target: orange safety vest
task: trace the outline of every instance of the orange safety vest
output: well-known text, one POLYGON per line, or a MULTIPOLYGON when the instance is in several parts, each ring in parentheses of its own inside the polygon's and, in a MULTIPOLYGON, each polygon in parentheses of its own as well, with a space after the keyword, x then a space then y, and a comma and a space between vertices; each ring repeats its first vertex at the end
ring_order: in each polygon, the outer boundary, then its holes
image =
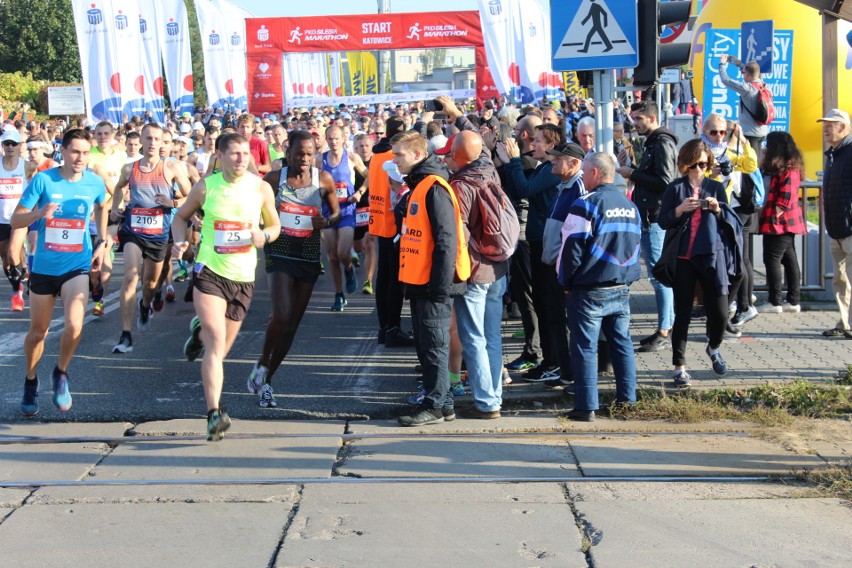
POLYGON ((460 281, 467 281, 471 273, 471 264, 467 244, 464 239, 460 208, 453 189, 446 180, 435 175, 429 175, 419 183, 410 196, 407 214, 403 226, 403 233, 400 243, 400 263, 399 280, 405 284, 422 285, 429 283, 434 245, 432 227, 426 208, 426 195, 435 183, 446 189, 451 198, 455 212, 457 233, 457 250, 455 266, 456 277, 460 281))
POLYGON ((387 172, 383 169, 383 164, 393 159, 392 150, 374 155, 370 161, 368 174, 369 184, 369 221, 368 228, 369 234, 379 237, 392 238, 397 235, 397 228, 393 212, 389 179, 387 172))

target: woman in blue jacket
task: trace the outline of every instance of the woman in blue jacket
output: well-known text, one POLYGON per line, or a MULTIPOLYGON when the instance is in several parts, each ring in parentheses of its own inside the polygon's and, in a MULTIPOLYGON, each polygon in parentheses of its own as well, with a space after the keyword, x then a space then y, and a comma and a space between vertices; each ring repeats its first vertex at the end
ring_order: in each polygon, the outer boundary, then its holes
POLYGON ((737 255, 724 247, 731 247, 730 241, 722 238, 725 216, 730 210, 724 186, 704 175, 714 166, 713 153, 703 140, 695 139, 688 142, 681 148, 677 160, 678 169, 683 176, 668 185, 663 196, 658 220, 660 227, 668 231, 666 242, 673 238, 678 239, 675 281, 673 286, 675 317, 672 333, 674 382, 677 387, 689 387, 692 379, 687 371, 685 355, 691 314, 697 282, 701 285, 707 318, 707 336, 709 340, 705 350, 710 358, 713 370, 721 376, 727 372, 726 364, 719 351, 727 321, 729 275, 738 271, 731 265, 737 255))

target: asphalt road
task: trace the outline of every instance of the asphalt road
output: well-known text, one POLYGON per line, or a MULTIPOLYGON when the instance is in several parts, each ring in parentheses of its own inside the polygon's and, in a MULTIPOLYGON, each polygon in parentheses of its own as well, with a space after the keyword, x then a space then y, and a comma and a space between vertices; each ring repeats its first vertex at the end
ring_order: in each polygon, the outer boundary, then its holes
MULTIPOLYGON (((342 314, 330 312, 334 292, 330 273, 320 277, 290 353, 273 379, 278 408, 259 409, 256 395, 249 394, 244 383, 261 351, 270 302, 261 255, 254 299, 247 318, 225 364, 224 404, 234 418, 378 418, 396 416, 405 406, 404 400, 414 389, 416 357, 412 348, 387 349, 377 344, 374 296, 362 294, 363 268, 358 269, 359 288, 342 314)), ((177 300, 155 315, 147 333, 133 332, 133 352, 125 355, 111 353, 121 331, 117 294, 123 271, 122 256, 116 255, 115 273, 107 297, 107 313, 102 319, 87 315, 80 346, 68 371, 75 404, 71 411, 62 414, 51 405, 50 373, 56 360, 63 323, 59 301, 39 369, 41 386, 39 421, 126 421, 134 423, 151 420, 204 417, 206 412, 200 380, 200 361, 188 363, 181 352, 194 311, 192 305, 183 301, 186 283, 176 283, 177 300)), ((28 420, 18 412, 24 376, 23 342, 29 325, 29 301, 23 314, 9 311, 8 286, 0 285, 4 291, 0 315, 0 421, 28 420)))

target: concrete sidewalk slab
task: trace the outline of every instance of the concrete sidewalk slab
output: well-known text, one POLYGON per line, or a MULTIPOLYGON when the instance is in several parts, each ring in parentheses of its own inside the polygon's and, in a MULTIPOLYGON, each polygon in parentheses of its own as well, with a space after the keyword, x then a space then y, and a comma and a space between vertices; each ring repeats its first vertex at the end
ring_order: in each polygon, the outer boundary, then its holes
MULTIPOLYGON (((241 434, 266 434, 270 435, 281 434, 339 435, 344 433, 346 426, 346 421, 311 421, 245 420, 235 419, 226 435, 241 434)), ((140 436, 149 435, 206 435, 206 424, 205 420, 177 419, 176 420, 156 421, 141 423, 132 428, 133 433, 140 436)))
POLYGON ((326 478, 330 476, 341 444, 339 437, 282 439, 276 438, 232 439, 227 438, 219 442, 195 441, 144 441, 144 437, 138 440, 123 443, 110 453, 93 472, 92 480, 147 479, 259 479, 293 477, 313 477, 326 478))
POLYGON ((852 510, 836 499, 768 499, 758 500, 740 500, 660 501, 650 506, 647 501, 575 502, 576 509, 588 526, 592 542, 591 555, 595 566, 608 567, 631 566, 656 566, 665 567, 688 566, 811 566, 823 568, 844 568, 849 566, 849 552, 852 548, 852 510))
POLYGON ((483 438, 465 439, 453 438, 415 439, 367 439, 357 440, 347 445, 347 457, 338 469, 340 474, 361 477, 536 477, 575 477, 580 475, 573 455, 565 438, 552 438, 544 434, 539 438, 483 438))
POLYGON ((586 438, 570 441, 584 476, 750 476, 787 475, 793 470, 808 467, 823 467, 826 463, 817 457, 795 454, 769 442, 745 436, 730 436, 674 435, 670 436, 629 436, 586 438))
POLYGON ((267 566, 274 554, 292 508, 290 503, 256 504, 179 504, 165 503, 130 505, 84 505, 24 507, 14 512, 0 527, 0 548, 5 566, 49 566, 53 568, 78 568, 82 566, 121 566, 125 568, 149 568, 153 566, 267 566))
POLYGON ((48 438, 65 437, 84 437, 115 438, 122 437, 132 425, 128 423, 90 423, 80 422, 47 423, 28 421, 8 423, 0 424, 0 442, 5 438, 24 437, 48 438))
POLYGON ((0 446, 0 481, 44 482, 48 481, 79 480, 85 478, 89 471, 110 451, 106 444, 92 443, 84 444, 20 444, 0 446))
POLYGON ((457 416, 455 420, 422 427, 401 427, 396 420, 351 421, 348 426, 350 434, 384 434, 399 433, 408 435, 420 433, 436 434, 441 433, 497 432, 532 431, 560 431, 566 429, 566 422, 560 420, 552 415, 526 416, 514 416, 504 415, 500 418, 492 420, 470 419, 462 419, 457 409, 457 416))
POLYGON ((110 504, 167 503, 230 503, 234 502, 253 503, 262 503, 293 502, 297 497, 298 487, 294 485, 137 485, 131 486, 104 486, 42 487, 37 490, 28 501, 27 505, 110 504))
POLYGON ((494 484, 490 485, 446 484, 401 485, 400 484, 360 486, 356 493, 351 487, 307 486, 278 558, 277 568, 325 566, 432 568, 437 565, 478 567, 525 568, 532 566, 546 568, 583 568, 587 566, 573 515, 558 484, 494 484))
MULTIPOLYGON (((0 509, 16 508, 20 506, 25 498, 32 492, 28 489, 6 488, 0 488, 0 509)), ((2 518, 6 513, 0 510, 0 518, 2 518)))
POLYGON ((642 501, 647 502, 701 500, 774 499, 799 498, 808 493, 808 488, 792 483, 766 481, 762 482, 741 481, 735 482, 682 482, 672 483, 650 482, 623 482, 603 481, 578 483, 569 482, 565 484, 572 499, 576 502, 642 501))

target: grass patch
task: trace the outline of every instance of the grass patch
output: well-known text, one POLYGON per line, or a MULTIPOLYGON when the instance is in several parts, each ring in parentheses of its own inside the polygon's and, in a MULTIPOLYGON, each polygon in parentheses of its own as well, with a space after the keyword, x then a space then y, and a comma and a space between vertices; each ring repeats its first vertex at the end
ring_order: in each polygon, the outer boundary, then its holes
POLYGON ((660 389, 640 389, 637 393, 637 404, 632 409, 613 405, 610 414, 612 418, 639 420, 663 420, 679 423, 694 423, 712 420, 744 420, 767 426, 780 426, 792 423, 795 416, 815 418, 835 418, 852 413, 852 387, 848 383, 834 384, 818 384, 805 381, 795 381, 781 384, 767 384, 744 389, 727 388, 704 391, 687 390, 671 395, 660 389))
POLYGON ((852 501, 852 465, 846 465, 844 466, 833 466, 827 469, 815 470, 806 469, 795 474, 796 479, 809 485, 813 486, 819 496, 826 497, 843 499, 848 501, 852 501))

